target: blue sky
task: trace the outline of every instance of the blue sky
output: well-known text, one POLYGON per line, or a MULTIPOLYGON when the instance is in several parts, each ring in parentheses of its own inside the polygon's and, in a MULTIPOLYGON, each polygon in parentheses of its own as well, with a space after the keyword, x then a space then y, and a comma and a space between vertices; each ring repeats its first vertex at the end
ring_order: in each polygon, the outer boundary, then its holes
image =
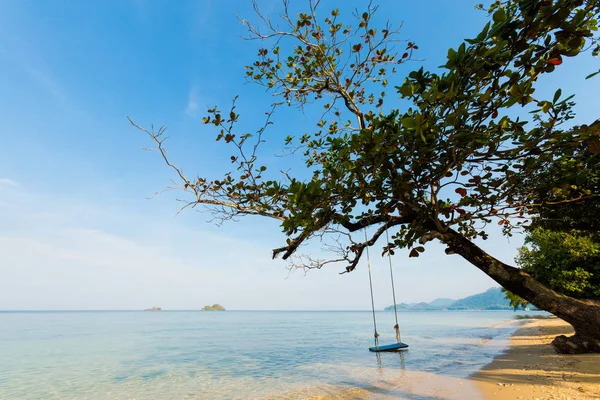
MULTIPOLYGON (((283 238, 276 222, 251 219, 218 227, 205 222, 210 216, 189 211, 174 218, 178 206, 172 193, 159 196, 150 201, 146 198, 169 184, 172 175, 154 154, 139 149, 150 144, 145 136, 128 125, 126 114, 144 126, 165 124, 169 127, 169 154, 187 171, 216 177, 230 165, 228 149, 214 142, 215 133, 199 121, 206 106, 227 106, 237 93, 244 128, 250 130, 259 126, 272 98, 262 89, 245 83, 243 66, 252 62, 260 43, 241 40, 244 29, 235 15, 254 20, 250 1, 217 2, 213 1, 63 1, 43 2, 10 0, 0 2, 0 271, 0 309, 138 309, 156 305, 173 309, 194 309, 215 301, 235 309, 365 309, 370 306, 365 265, 354 273, 339 276, 340 267, 289 276, 284 262, 270 260, 271 249, 281 245, 283 238)), ((457 46, 463 38, 476 35, 487 15, 474 9, 471 1, 446 2, 381 2, 379 18, 403 23, 402 37, 418 42, 420 60, 401 68, 396 78, 400 83, 404 73, 421 65, 431 69, 443 63, 448 47, 457 46)), ((398 301, 429 301, 436 297, 460 297, 478 292, 496 284, 458 257, 445 257, 440 246, 432 245, 420 259, 407 259, 403 253, 395 257, 398 301)), ((598 69, 598 61, 586 56, 566 61, 542 89, 552 94, 560 82, 563 92, 576 93, 578 121, 591 122, 600 80, 585 81, 582 77, 598 69)), ((269 133, 265 156, 275 168, 289 161, 273 155, 283 137, 310 129, 310 109, 306 115, 292 109, 279 112, 269 133)), ((496 235, 484 246, 504 261, 512 262, 521 238, 509 240, 496 235)), ((374 259, 378 308, 391 304, 385 260, 374 259)), ((366 7, 367 1, 342 2, 322 1, 322 9, 339 7, 342 12, 366 7)), ((264 13, 276 13, 281 2, 259 0, 264 13)), ((307 2, 294 0, 291 8, 300 9, 307 2)))

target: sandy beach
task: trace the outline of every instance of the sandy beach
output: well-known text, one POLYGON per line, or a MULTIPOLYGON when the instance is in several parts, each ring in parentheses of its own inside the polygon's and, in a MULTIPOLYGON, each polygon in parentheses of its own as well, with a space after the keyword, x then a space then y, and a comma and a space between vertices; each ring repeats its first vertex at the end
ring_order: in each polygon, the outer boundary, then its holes
MULTIPOLYGON (((557 355, 549 343, 559 334, 569 335, 573 333, 571 326, 558 318, 553 318, 526 320, 510 339, 506 351, 494 358, 492 362, 466 379, 445 376, 422 371, 387 371, 378 379, 373 378, 371 387, 359 388, 321 387, 319 395, 315 394, 315 387, 309 390, 310 394, 298 392, 284 398, 309 398, 314 400, 383 399, 430 399, 453 400, 509 400, 517 399, 530 400, 559 399, 570 400, 600 400, 600 354, 576 355, 557 355)), ((356 373, 365 374, 364 369, 356 373)))
POLYGON ((572 326, 557 318, 529 321, 511 337, 509 350, 497 357, 489 364, 470 378, 485 399, 529 399, 533 400, 552 399, 600 399, 600 354, 584 355, 560 355, 555 353, 550 344, 554 337, 561 334, 572 334, 572 326))

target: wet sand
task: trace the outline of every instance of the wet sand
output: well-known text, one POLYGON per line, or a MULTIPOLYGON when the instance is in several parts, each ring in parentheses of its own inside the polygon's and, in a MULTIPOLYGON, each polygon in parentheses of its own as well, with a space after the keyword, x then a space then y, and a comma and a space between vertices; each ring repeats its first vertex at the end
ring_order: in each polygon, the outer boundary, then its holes
POLYGON ((373 387, 343 389, 334 387, 329 388, 321 387, 321 394, 296 393, 288 398, 333 399, 435 399, 452 400, 456 399, 475 400, 483 399, 504 400, 522 399, 527 400, 559 399, 568 400, 600 400, 600 354, 580 355, 560 355, 555 353, 550 344, 554 337, 561 334, 569 335, 573 333, 571 326, 559 319, 554 318, 530 320, 517 330, 510 340, 508 349, 481 370, 476 372, 468 379, 453 378, 420 371, 403 371, 388 375, 387 379, 373 380, 373 387))
POLYGON ((600 400, 600 354, 576 355, 560 355, 555 353, 550 344, 554 337, 561 334, 569 335, 573 333, 571 326, 558 318, 534 320, 527 323, 511 337, 509 350, 497 357, 489 364, 470 378, 485 399, 503 400, 508 399, 540 400, 545 399, 600 400))
POLYGON ((330 386, 312 387, 305 390, 298 390, 285 395, 269 398, 269 400, 286 400, 299 399, 322 400, 369 400, 373 399, 382 400, 428 400, 439 399, 448 400, 483 399, 475 384, 466 379, 451 377, 420 371, 408 371, 394 372, 390 371, 389 376, 379 380, 373 379, 371 385, 358 388, 344 388, 337 386, 330 386))

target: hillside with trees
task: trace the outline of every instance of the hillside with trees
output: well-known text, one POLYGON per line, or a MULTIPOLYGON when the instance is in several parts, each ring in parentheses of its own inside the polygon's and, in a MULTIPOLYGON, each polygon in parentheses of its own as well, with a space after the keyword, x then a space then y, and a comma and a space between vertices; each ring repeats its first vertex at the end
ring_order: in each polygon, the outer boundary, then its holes
POLYGON ((216 304, 212 305, 208 305, 204 306, 201 310, 206 311, 225 311, 225 308, 219 304, 216 304))
MULTIPOLYGON (((456 300, 443 298, 436 299, 428 303, 424 302, 415 304, 407 304, 403 303, 396 306, 397 311, 430 311, 453 310, 457 311, 480 310, 513 310, 513 307, 500 287, 491 288, 484 292, 456 300)), ((392 305, 385 308, 386 311, 394 311, 394 306, 392 305)))

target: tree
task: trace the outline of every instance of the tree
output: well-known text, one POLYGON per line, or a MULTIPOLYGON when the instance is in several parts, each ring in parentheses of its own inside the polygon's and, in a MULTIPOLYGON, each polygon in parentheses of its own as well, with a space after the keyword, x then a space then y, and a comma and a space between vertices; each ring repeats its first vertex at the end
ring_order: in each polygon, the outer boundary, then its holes
POLYGON ((528 233, 525 242, 532 248, 524 247, 519 250, 519 255, 516 261, 521 266, 523 270, 551 288, 566 295, 578 298, 600 299, 600 242, 597 235, 588 234, 575 230, 567 232, 559 232, 541 228, 537 228, 528 233))
MULTIPOLYGON (((487 239, 486 225, 497 222, 506 234, 527 224, 528 217, 544 204, 535 203, 534 192, 522 190, 519 177, 541 170, 558 157, 567 158, 580 143, 596 143, 600 121, 589 121, 588 125, 571 126, 573 101, 558 90, 550 100, 534 96, 539 76, 550 74, 563 63, 563 57, 573 57, 590 48, 596 55, 600 48, 594 35, 600 10, 598 0, 494 1, 487 11, 491 18, 478 36, 449 51, 443 73, 415 69, 395 88, 405 109, 389 108, 386 89, 398 65, 410 60, 419 46, 409 41, 404 51, 396 52, 398 30, 389 24, 379 31, 371 23, 376 7, 354 14, 355 27, 348 26, 337 9, 322 18, 317 14, 318 2, 309 2, 309 11, 292 18, 285 2, 281 28, 254 6, 262 24, 257 26, 243 20, 251 39, 261 39, 257 60, 246 68, 247 79, 269 89, 277 99, 264 124, 255 134, 238 134, 235 101, 228 113, 213 107, 203 121, 220 129, 216 138, 232 145, 236 153, 230 157, 235 169, 225 173, 221 179, 189 178, 167 156, 164 146, 165 129, 146 131, 154 141, 158 151, 181 180, 175 187, 191 194, 186 206, 206 205, 221 220, 253 215, 278 219, 287 238, 286 245, 274 250, 272 255, 291 260, 301 245, 313 238, 331 238, 336 248, 332 259, 300 258, 300 268, 319 268, 332 263, 345 263, 345 272, 354 271, 365 249, 389 232, 390 237, 383 249, 384 253, 407 247, 410 257, 418 257, 430 240, 440 240, 446 247, 446 253, 460 255, 511 292, 573 324, 577 334, 567 340, 553 343, 559 351, 600 351, 600 302, 590 299, 578 299, 560 294, 519 269, 503 263, 474 244, 475 238, 487 239), (311 176, 285 174, 279 178, 269 174, 257 151, 276 108, 285 105, 305 107, 312 103, 323 105, 323 118, 316 122, 315 132, 284 139, 291 156, 301 156, 311 176), (522 120, 520 109, 532 110, 532 121, 522 120)), ((580 186, 568 189, 569 198, 551 203, 557 208, 600 195, 580 186)))
POLYGON ((222 305, 218 304, 215 304, 211 306, 209 305, 204 306, 201 310, 206 311, 225 311, 225 309, 222 305))
MULTIPOLYGON (((592 196, 561 207, 547 206, 540 208, 527 233, 525 243, 530 246, 521 248, 516 262, 522 269, 547 286, 565 295, 580 298, 600 299, 600 225, 600 201, 592 196)), ((584 186, 597 193, 600 189, 600 154, 595 154, 588 150, 587 146, 579 146, 571 157, 564 159, 557 158, 547 169, 521 179, 524 190, 534 191, 539 202, 554 202, 567 199, 572 186, 584 186)), ((527 305, 527 301, 512 293, 507 292, 507 297, 515 308, 527 305)))

